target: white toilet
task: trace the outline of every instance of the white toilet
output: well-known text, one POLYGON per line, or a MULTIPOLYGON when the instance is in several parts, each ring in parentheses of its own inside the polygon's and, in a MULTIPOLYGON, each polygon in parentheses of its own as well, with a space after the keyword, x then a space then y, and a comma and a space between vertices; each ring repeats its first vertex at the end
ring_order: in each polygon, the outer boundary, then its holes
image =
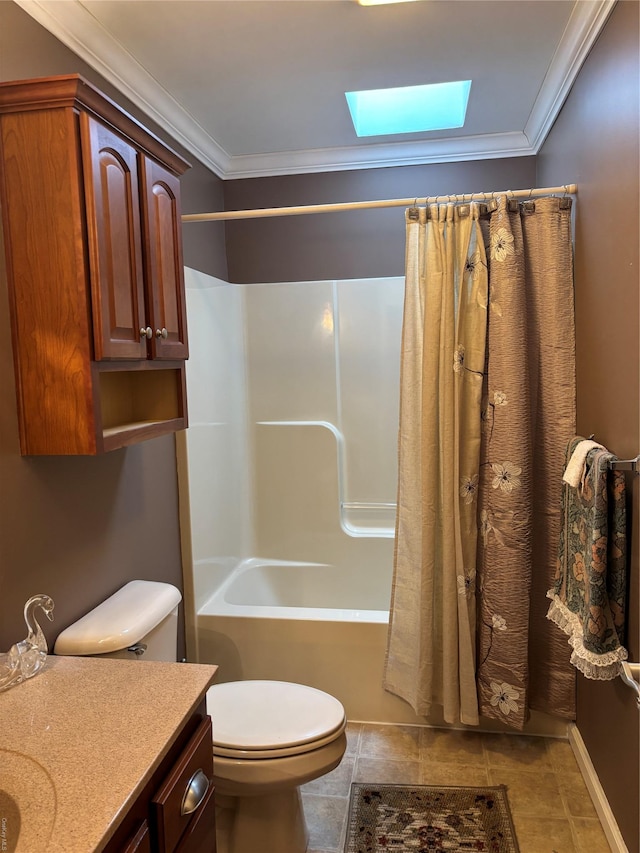
MULTIPOLYGON (((346 717, 342 704, 329 694, 305 685, 274 681, 243 681, 216 684, 207 691, 206 704, 213 723, 214 782, 216 786, 218 853, 305 853, 309 841, 298 787, 334 769, 340 763, 346 747, 346 717)), ((60 634, 53 649, 55 654, 175 661, 177 657, 177 616, 181 595, 173 585, 158 582, 132 581, 60 634)))

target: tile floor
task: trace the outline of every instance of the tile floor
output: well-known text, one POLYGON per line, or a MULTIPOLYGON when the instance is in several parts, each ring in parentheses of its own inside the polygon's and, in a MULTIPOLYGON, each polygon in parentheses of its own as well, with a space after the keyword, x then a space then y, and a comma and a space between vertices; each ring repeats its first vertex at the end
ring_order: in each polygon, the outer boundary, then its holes
POLYGON ((302 787, 303 802, 310 833, 309 853, 340 853, 344 849, 350 782, 451 785, 506 785, 521 853, 610 853, 610 849, 568 742, 549 738, 513 735, 450 731, 412 726, 350 723, 347 730, 348 746, 342 762, 332 773, 302 787))

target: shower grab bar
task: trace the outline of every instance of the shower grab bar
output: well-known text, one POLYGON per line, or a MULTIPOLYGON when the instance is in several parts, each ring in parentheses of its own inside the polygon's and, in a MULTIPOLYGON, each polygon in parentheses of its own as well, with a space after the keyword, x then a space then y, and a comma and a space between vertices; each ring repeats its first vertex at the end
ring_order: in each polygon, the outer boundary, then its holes
POLYGON ((635 473, 640 473, 640 454, 635 459, 623 460, 613 460, 609 461, 608 465, 611 470, 631 471, 635 473))
POLYGON ((619 676, 628 687, 635 691, 636 695, 636 701, 639 711, 640 709, 640 663, 629 663, 625 661, 620 663, 620 669, 619 676))

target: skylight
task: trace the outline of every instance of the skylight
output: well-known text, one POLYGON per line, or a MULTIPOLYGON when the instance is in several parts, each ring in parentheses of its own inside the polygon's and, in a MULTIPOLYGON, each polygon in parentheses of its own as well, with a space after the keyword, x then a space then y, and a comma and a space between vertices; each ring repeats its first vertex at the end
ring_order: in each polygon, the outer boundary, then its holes
POLYGON ((357 137, 430 131, 462 127, 464 123, 471 84, 471 80, 373 90, 357 91, 345 93, 357 137))

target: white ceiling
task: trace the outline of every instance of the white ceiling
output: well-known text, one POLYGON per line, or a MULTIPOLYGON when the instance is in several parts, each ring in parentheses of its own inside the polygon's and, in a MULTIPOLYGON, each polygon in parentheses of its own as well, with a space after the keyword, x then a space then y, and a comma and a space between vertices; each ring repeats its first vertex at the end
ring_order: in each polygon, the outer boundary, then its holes
POLYGON ((24 9, 166 129, 195 156, 223 179, 536 154, 545 138, 580 67, 614 5, 612 0, 439 0, 364 7, 349 0, 15 0, 24 9), (461 129, 358 139, 351 124, 344 91, 472 79, 466 125, 461 129))

